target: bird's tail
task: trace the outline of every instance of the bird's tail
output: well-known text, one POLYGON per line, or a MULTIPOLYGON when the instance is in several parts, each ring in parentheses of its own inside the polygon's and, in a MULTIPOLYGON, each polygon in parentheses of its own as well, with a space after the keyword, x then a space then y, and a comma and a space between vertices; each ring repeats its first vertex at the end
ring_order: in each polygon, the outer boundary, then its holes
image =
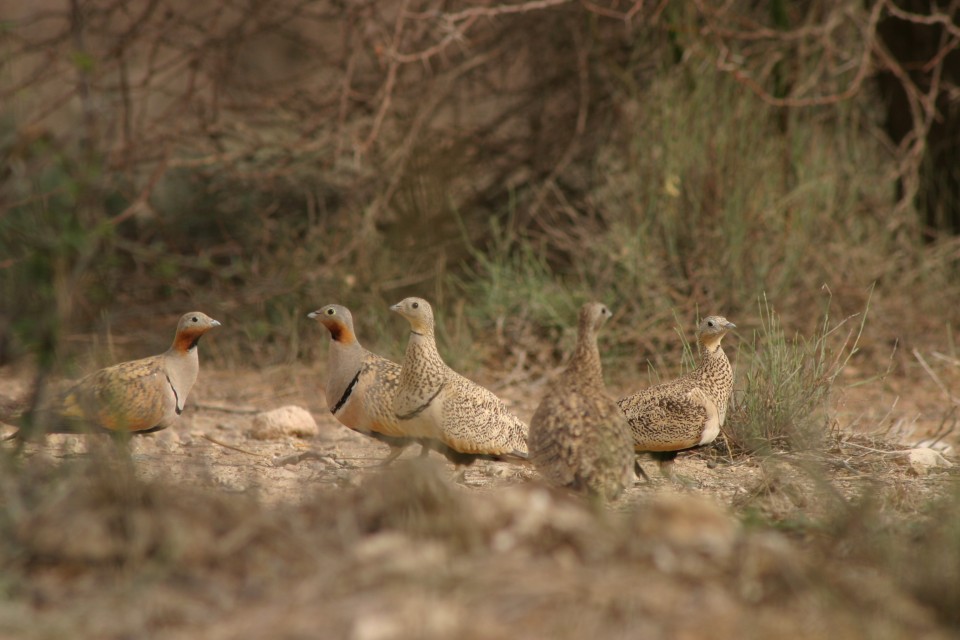
POLYGON ((515 450, 508 453, 493 454, 475 453, 467 453, 458 451, 447 445, 436 441, 430 441, 429 447, 442 454, 453 464, 459 466, 469 466, 479 460, 484 460, 502 462, 506 462, 516 464, 531 464, 528 457, 527 453, 515 450))

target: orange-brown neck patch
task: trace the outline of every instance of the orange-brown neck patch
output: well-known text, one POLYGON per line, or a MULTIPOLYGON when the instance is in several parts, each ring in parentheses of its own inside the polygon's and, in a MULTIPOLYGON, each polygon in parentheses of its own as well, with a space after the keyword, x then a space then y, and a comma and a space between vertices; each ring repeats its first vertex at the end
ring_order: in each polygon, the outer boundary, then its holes
POLYGON ((331 336, 331 339, 342 344, 349 344, 357 341, 353 332, 345 325, 341 322, 335 321, 328 321, 323 323, 329 331, 331 336))
POLYGON ((198 329, 188 328, 177 333, 174 343, 174 350, 185 353, 196 346, 202 336, 207 331, 204 329, 198 329))

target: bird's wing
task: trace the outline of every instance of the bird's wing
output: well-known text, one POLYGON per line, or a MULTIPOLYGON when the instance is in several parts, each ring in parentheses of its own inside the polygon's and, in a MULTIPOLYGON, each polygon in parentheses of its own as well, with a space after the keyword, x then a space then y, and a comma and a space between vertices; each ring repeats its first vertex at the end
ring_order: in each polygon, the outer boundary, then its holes
POLYGON ((441 437, 444 442, 458 451, 465 453, 492 454, 527 453, 527 427, 520 419, 509 411, 504 403, 492 392, 468 379, 455 373, 449 377, 443 398, 441 437))
POLYGON ((561 486, 569 486, 573 484, 577 468, 577 449, 583 434, 583 423, 578 418, 581 408, 568 394, 548 393, 543 399, 531 419, 529 438, 530 456, 539 472, 554 484, 561 486))
POLYGON ((399 386, 400 365, 371 353, 364 360, 358 380, 356 392, 361 401, 370 430, 391 437, 402 437, 406 436, 393 411, 393 401, 399 386))
POLYGON ((532 456, 539 471, 554 483, 593 493, 614 496, 620 493, 632 467, 632 444, 626 420, 613 401, 601 393, 559 392, 546 396, 531 421, 530 443, 532 456))
POLYGON ((621 400, 618 404, 629 422, 636 451, 675 451, 695 446, 699 443, 708 418, 708 412, 702 397, 693 385, 664 385, 645 390, 621 400))
POLYGON ((148 358, 126 362, 100 370, 82 379, 61 398, 57 413, 68 421, 85 421, 95 426, 114 431, 142 431, 156 427, 169 418, 178 406, 176 394, 170 381, 164 372, 161 355, 148 358))

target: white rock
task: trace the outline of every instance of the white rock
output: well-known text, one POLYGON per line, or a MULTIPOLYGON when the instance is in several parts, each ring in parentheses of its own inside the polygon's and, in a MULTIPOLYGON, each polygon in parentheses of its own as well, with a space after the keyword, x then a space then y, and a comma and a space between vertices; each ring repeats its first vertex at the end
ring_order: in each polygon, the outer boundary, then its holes
POLYGON ((927 447, 918 447, 903 452, 898 461, 909 466, 911 472, 917 475, 926 475, 931 469, 938 468, 948 468, 953 465, 939 452, 927 447))
POLYGON ((318 436, 319 428, 310 412, 303 408, 295 405, 290 405, 259 413, 254 417, 250 434, 252 438, 259 440, 270 440, 290 436, 302 438, 312 438, 318 436))
POLYGON ((945 456, 952 456, 954 452, 954 448, 950 445, 942 440, 935 441, 931 439, 927 439, 916 444, 916 447, 921 448, 929 448, 939 452, 940 453, 945 456))

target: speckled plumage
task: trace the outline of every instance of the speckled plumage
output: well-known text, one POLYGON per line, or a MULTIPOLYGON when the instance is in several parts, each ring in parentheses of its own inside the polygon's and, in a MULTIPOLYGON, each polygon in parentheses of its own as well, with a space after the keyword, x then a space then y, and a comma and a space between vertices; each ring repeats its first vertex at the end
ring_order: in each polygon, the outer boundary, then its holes
POLYGON ((724 422, 733 382, 732 367, 720 344, 723 337, 734 325, 721 316, 708 316, 698 326, 697 339, 701 360, 693 371, 677 379, 642 390, 617 402, 630 424, 636 452, 666 452, 659 456, 661 462, 669 462, 677 451, 710 443, 716 438, 724 422))
POLYGON ((117 433, 148 433, 169 427, 176 421, 198 376, 199 364, 197 344, 204 333, 221 324, 200 312, 190 312, 180 318, 172 346, 163 354, 118 364, 95 372, 81 379, 57 397, 53 402, 40 407, 37 417, 48 433, 71 433, 99 429, 117 433))
POLYGON ((393 403, 393 410, 404 431, 412 436, 434 438, 460 454, 489 456, 525 457, 527 450, 527 426, 507 409, 503 402, 491 392, 450 369, 443 361, 437 350, 434 334, 434 317, 429 303, 419 298, 408 298, 390 308, 409 320, 411 331, 400 376, 399 387, 393 403))
POLYGON ((417 439, 404 436, 392 410, 393 399, 399 385, 400 365, 367 350, 357 341, 352 315, 348 309, 340 305, 331 304, 309 314, 309 318, 316 319, 328 329, 331 338, 325 391, 328 407, 338 421, 350 428, 387 444, 392 450, 382 464, 389 464, 417 439))
POLYGON ((536 468, 550 483, 610 500, 619 496, 630 481, 633 457, 629 426, 616 403, 605 391, 596 333, 611 314, 601 303, 588 303, 580 309, 577 345, 573 356, 565 372, 553 383, 534 414, 530 424, 530 456, 536 468))

